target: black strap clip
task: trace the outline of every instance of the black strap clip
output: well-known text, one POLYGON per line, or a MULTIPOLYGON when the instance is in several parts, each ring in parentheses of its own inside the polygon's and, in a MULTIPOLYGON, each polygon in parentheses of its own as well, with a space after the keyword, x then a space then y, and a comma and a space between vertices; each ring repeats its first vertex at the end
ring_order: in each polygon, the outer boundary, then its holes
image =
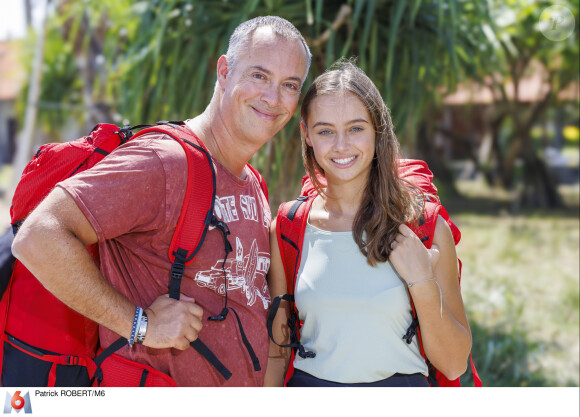
POLYGON ((177 248, 179 249, 174 253, 175 258, 170 271, 171 276, 169 290, 169 294, 170 298, 174 299, 179 300, 180 294, 181 280, 184 274, 185 270, 185 263, 187 256, 187 251, 181 248, 177 248))
POLYGON ((414 317, 406 333, 402 338, 402 339, 406 341, 407 345, 411 343, 414 336, 416 335, 418 326, 419 326, 418 318, 414 317))
POLYGON ((223 235, 225 248, 226 258, 229 253, 233 251, 233 249, 227 237, 231 233, 228 226, 225 222, 218 220, 214 215, 211 220, 210 224, 221 231, 223 235))
POLYGON ((304 347, 300 342, 298 335, 298 325, 300 322, 297 314, 295 310, 293 310, 287 322, 288 326, 290 330, 290 338, 291 342, 290 344, 301 358, 314 358, 316 355, 316 353, 312 351, 307 351, 304 347))
POLYGON ((317 355, 314 352, 310 351, 306 351, 303 345, 299 343, 298 348, 298 355, 302 358, 313 358, 317 355))
POLYGON ((172 278, 180 280, 183 276, 185 269, 185 265, 182 263, 175 261, 172 265, 171 270, 171 274, 172 278))
POLYGON ((129 125, 125 125, 119 129, 120 130, 114 133, 120 134, 119 135, 121 139, 121 144, 123 144, 127 142, 133 135, 132 129, 134 128, 129 125))
POLYGON ((229 309, 226 307, 225 306, 219 315, 211 316, 208 317, 208 320, 215 321, 222 321, 226 319, 229 309))

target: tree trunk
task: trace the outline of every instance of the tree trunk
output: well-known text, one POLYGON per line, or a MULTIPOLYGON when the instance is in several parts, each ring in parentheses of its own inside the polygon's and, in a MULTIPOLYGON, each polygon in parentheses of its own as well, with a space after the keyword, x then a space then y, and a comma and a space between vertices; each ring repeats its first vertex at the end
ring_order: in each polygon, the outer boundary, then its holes
POLYGON ((27 28, 33 27, 32 26, 32 6, 31 1, 33 0, 25 0, 24 3, 25 16, 26 24, 27 28))
POLYGON ((557 190, 557 183, 550 173, 544 161, 538 157, 531 139, 531 129, 545 111, 551 99, 551 91, 549 91, 542 100, 531 106, 524 120, 520 116, 522 112, 522 103, 514 102, 515 107, 512 112, 512 116, 515 122, 515 131, 510 141, 511 145, 505 158, 501 171, 501 179, 504 186, 508 189, 514 187, 514 173, 516 166, 516 161, 521 158, 523 163, 522 189, 519 204, 534 208, 563 208, 563 201, 557 190))
POLYGON ((458 196, 459 192, 455 186, 452 172, 446 166, 442 158, 436 150, 431 139, 433 135, 433 129, 429 128, 426 122, 421 122, 417 134, 417 147, 421 158, 426 162, 433 173, 443 184, 451 196, 458 196))
POLYGON ((530 145, 524 153, 524 181, 522 193, 520 197, 520 203, 524 206, 534 208, 547 208, 551 209, 564 207, 563 201, 557 190, 556 181, 550 173, 544 161, 539 158, 533 148, 530 145))
MULTIPOLYGON (((504 161, 504 156, 500 144, 500 132, 501 126, 506 116, 505 114, 501 114, 493 120, 491 126, 492 148, 492 158, 489 171, 489 179, 488 181, 490 185, 495 185, 498 179, 502 179, 505 162, 504 161)), ((508 181, 512 182, 513 178, 508 181)))
POLYGON ((523 143, 524 139, 520 132, 516 132, 511 136, 509 149, 500 168, 500 178, 502 186, 507 189, 513 188, 514 184, 514 175, 517 161, 521 156, 522 150, 524 147, 523 143))
POLYGON ((478 157, 476 147, 472 138, 467 137, 459 135, 448 129, 441 127, 435 127, 435 131, 443 134, 454 142, 462 145, 468 149, 468 157, 474 164, 476 171, 483 173, 486 178, 488 177, 488 172, 482 167, 478 157))

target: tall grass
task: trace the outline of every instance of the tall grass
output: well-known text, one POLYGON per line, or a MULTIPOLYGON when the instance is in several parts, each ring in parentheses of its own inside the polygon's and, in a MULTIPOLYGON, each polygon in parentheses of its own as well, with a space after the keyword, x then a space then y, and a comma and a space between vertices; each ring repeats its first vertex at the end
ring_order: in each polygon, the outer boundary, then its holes
MULTIPOLYGON (((580 241, 578 207, 573 201, 569 210, 558 212, 533 212, 508 214, 509 207, 502 203, 501 198, 490 204, 490 195, 486 196, 487 205, 476 208, 473 184, 459 184, 471 197, 471 207, 474 211, 462 212, 461 205, 454 203, 451 216, 462 232, 462 239, 457 248, 459 257, 463 262, 462 291, 473 335, 473 355, 476 366, 485 386, 578 386, 580 373, 579 358, 579 267, 580 241)), ((468 386, 473 383, 469 374, 461 378, 468 386)), ((469 198, 464 206, 469 207, 469 198)), ((573 200, 577 201, 577 190, 573 200)))

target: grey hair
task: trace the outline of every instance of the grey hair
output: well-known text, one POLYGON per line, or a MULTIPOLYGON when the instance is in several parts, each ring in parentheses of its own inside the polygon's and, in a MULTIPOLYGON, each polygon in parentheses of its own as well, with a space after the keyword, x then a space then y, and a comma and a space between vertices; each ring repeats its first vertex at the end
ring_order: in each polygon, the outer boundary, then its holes
POLYGON ((246 21, 237 26, 230 38, 228 49, 226 53, 226 57, 230 71, 234 69, 240 56, 255 30, 262 27, 269 27, 278 36, 288 41, 298 40, 303 44, 307 57, 307 66, 305 76, 307 75, 311 62, 312 55, 306 42, 299 30, 291 23, 285 19, 277 16, 260 16, 246 21))

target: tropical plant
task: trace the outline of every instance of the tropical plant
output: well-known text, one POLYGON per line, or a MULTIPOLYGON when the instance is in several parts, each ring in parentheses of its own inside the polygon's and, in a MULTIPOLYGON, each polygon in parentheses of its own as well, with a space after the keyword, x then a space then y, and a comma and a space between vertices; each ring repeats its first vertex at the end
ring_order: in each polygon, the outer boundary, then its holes
POLYGON ((520 191, 516 203, 530 207, 543 207, 554 208, 562 205, 562 200, 557 190, 555 181, 542 157, 543 147, 547 144, 533 140, 532 129, 539 124, 543 124, 551 109, 565 107, 562 97, 563 90, 576 90, 575 98, 568 97, 577 108, 579 72, 578 47, 578 30, 574 31, 578 14, 578 2, 561 1, 556 4, 546 1, 520 0, 490 2, 490 25, 485 31, 494 48, 482 51, 477 58, 479 62, 474 78, 479 85, 491 91, 491 116, 487 118, 489 137, 491 141, 490 151, 485 160, 481 161, 481 168, 489 182, 520 191), (540 91, 529 91, 535 87, 540 91), (534 84, 529 80, 537 80, 534 84))
MULTIPOLYGON (((82 108, 85 126, 106 120, 136 123, 155 120, 189 118, 203 111, 213 92, 216 59, 226 50, 229 35, 240 22, 258 15, 275 14, 291 20, 305 36, 313 52, 313 64, 309 81, 342 56, 357 57, 360 65, 376 83, 392 111, 401 141, 410 155, 414 152, 416 127, 431 103, 440 101, 440 87, 453 88, 458 80, 474 71, 474 57, 481 44, 487 42, 483 29, 488 15, 485 3, 462 0, 352 0, 336 1, 308 0, 297 2, 274 0, 226 0, 217 2, 208 0, 153 0, 140 2, 104 0, 55 0, 57 13, 52 16, 48 39, 47 64, 42 102, 66 102, 69 109, 82 108)), ((297 123, 294 118, 280 134, 257 154, 253 162, 263 171, 273 191, 273 204, 294 194, 302 173, 297 123)), ((58 121, 52 115, 51 125, 58 121)))

